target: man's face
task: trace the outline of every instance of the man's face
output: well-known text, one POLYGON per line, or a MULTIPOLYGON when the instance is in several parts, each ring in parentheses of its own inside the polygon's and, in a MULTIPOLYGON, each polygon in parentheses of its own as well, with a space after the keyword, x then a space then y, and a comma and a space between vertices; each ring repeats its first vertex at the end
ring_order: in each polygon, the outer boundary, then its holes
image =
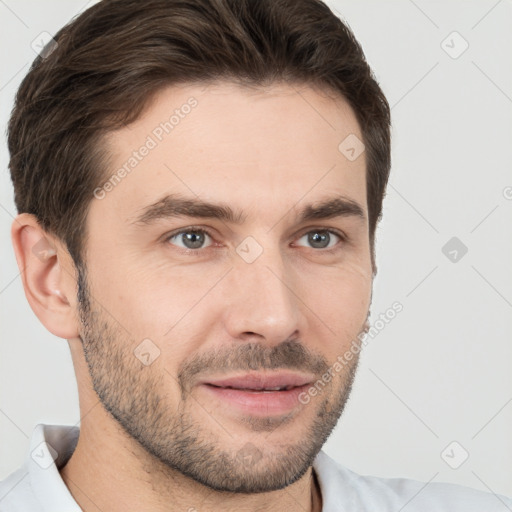
POLYGON ((170 470, 177 470, 214 489, 244 492, 262 492, 285 487, 305 473, 336 423, 348 397, 358 361, 357 356, 332 370, 363 329, 370 305, 372 273, 368 233, 364 152, 358 159, 348 159, 337 147, 351 133, 363 139, 353 112, 342 99, 332 100, 307 87, 284 85, 250 91, 225 82, 207 86, 193 85, 169 88, 159 94, 139 121, 110 135, 107 146, 112 155, 108 175, 117 174, 113 182, 97 192, 89 210, 86 267, 80 286, 83 347, 94 387, 103 404, 127 433, 170 470), (169 197, 223 205, 233 211, 235 218, 208 216, 204 207, 192 216, 169 214, 177 210, 162 198, 169 197), (305 209, 338 198, 353 205, 340 210, 340 203, 331 205, 331 216, 305 209), (307 395, 309 388, 319 380, 316 396, 307 395), (321 379, 330 368, 332 379, 321 379), (360 205, 363 215, 357 215, 354 206, 360 205))

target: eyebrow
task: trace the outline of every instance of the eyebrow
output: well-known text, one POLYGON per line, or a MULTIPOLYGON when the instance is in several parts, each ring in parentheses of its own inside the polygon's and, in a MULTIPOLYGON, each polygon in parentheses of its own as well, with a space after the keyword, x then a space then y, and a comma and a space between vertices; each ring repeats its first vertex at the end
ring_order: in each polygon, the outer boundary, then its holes
MULTIPOLYGON (((181 217, 189 217, 213 219, 217 219, 230 224, 243 224, 247 217, 242 211, 233 209, 225 203, 213 203, 174 194, 169 194, 152 204, 143 208, 141 213, 129 224, 138 225, 148 225, 160 220, 181 217)), ((356 201, 342 196, 338 196, 314 203, 305 205, 298 213, 298 223, 314 220, 329 219, 339 217, 354 217, 364 221, 366 217, 364 210, 356 201)))

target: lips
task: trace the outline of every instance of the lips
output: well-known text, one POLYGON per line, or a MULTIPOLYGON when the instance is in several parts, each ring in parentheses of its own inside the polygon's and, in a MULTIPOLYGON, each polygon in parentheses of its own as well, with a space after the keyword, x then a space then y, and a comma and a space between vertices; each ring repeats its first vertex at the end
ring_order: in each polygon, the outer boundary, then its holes
POLYGON ((301 387, 309 383, 314 379, 310 376, 292 373, 261 374, 248 374, 226 378, 210 380, 202 383, 221 388, 228 388, 247 391, 280 391, 289 390, 296 387, 301 387))
POLYGON ((229 377, 213 378, 200 382, 198 388, 201 392, 206 394, 208 398, 208 404, 212 400, 216 401, 222 408, 213 407, 220 412, 229 410, 238 415, 263 417, 289 415, 294 411, 298 411, 303 405, 298 398, 301 393, 305 391, 314 379, 313 375, 290 372, 256 373, 257 372, 229 377))

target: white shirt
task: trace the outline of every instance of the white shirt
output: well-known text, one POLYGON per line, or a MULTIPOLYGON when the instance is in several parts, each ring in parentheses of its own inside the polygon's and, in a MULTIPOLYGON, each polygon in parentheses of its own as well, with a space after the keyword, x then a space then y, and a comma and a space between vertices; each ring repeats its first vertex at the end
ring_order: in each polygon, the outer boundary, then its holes
MULTIPOLYGON (((321 490, 323 503, 322 512, 419 512, 512 512, 512 499, 452 484, 436 483, 427 483, 401 478, 390 479, 359 475, 342 466, 321 451, 317 456, 313 466, 317 474, 321 490)), ((58 468, 62 467, 72 455, 78 441, 79 427, 75 426, 37 424, 31 437, 28 455, 23 466, 0 483, 0 512, 82 512, 61 477, 58 468)))

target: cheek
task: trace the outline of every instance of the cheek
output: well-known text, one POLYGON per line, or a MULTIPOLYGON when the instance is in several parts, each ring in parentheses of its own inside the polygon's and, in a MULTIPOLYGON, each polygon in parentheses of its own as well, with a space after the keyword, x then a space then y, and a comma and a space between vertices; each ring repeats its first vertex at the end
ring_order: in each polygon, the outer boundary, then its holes
POLYGON ((134 337, 161 337, 173 327, 200 298, 198 287, 184 279, 176 279, 179 270, 159 267, 151 262, 144 264, 140 258, 130 258, 121 256, 114 260, 98 258, 89 266, 94 298, 134 337))
POLYGON ((352 336, 357 333, 366 319, 370 304, 372 281, 371 272, 364 266, 354 263, 348 263, 343 266, 323 275, 321 279, 316 276, 310 279, 303 279, 302 293, 306 303, 318 317, 324 321, 333 332, 328 331, 331 335, 341 337, 352 336))

